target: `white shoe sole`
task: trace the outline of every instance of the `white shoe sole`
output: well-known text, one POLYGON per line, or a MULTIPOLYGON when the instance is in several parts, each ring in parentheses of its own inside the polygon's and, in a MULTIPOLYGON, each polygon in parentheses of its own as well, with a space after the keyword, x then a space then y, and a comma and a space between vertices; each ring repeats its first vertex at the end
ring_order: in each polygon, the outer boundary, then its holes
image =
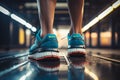
POLYGON ((47 51, 43 52, 38 52, 34 54, 28 55, 28 57, 29 59, 40 60, 48 58, 53 58, 60 59, 59 52, 50 51, 47 51))
POLYGON ((68 49, 68 56, 71 55, 85 55, 86 54, 86 50, 81 48, 72 48, 68 49))

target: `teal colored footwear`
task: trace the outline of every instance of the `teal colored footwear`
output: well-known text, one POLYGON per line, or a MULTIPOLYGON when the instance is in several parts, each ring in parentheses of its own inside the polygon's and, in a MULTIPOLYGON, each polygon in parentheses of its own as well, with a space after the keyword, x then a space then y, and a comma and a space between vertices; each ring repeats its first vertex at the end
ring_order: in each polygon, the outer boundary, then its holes
POLYGON ((58 47, 58 42, 55 34, 49 34, 45 35, 42 39, 40 36, 40 31, 36 34, 35 39, 35 41, 33 45, 31 46, 29 50, 29 54, 28 58, 31 59, 37 60, 41 60, 51 58, 49 59, 53 58, 51 59, 55 58, 59 59, 59 54, 57 53, 59 53, 57 49, 58 47))
POLYGON ((79 34, 73 33, 72 35, 68 34, 68 56, 76 56, 77 57, 82 56, 86 54, 85 45, 84 41, 83 36, 82 36, 79 34))

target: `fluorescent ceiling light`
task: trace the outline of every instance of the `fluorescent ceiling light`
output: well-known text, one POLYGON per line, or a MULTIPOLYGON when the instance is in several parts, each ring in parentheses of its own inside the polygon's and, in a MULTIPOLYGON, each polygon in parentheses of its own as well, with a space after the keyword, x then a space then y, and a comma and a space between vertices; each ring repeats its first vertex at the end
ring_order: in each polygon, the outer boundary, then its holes
POLYGON ((57 3, 56 6, 58 8, 67 8, 68 7, 67 3, 57 3))
POLYGON ((92 20, 86 25, 82 28, 82 32, 84 32, 90 28, 98 22, 100 21, 98 20, 101 20, 111 13, 114 9, 119 7, 120 5, 120 0, 118 0, 114 3, 113 4, 113 5, 109 7, 100 14, 95 18, 92 20))
POLYGON ((85 26, 82 28, 82 32, 86 31, 87 30, 99 21, 99 18, 97 17, 95 18, 85 26))
POLYGON ((31 24, 26 22, 26 21, 15 14, 11 14, 11 16, 10 13, 8 10, 1 6, 0 7, 0 12, 4 13, 5 15, 10 15, 10 16, 11 18, 20 23, 24 25, 28 28, 32 30, 34 32, 36 32, 37 29, 34 27, 33 28, 31 24))
POLYGON ((4 13, 6 15, 10 15, 10 12, 6 9, 4 7, 0 6, 0 12, 4 13))
MULTIPOLYGON (((30 8, 37 8, 37 3, 25 3, 25 7, 30 8)), ((67 3, 57 3, 56 6, 56 8, 67 8, 68 7, 67 3)))
POLYGON ((99 15, 98 16, 98 17, 100 20, 107 16, 109 14, 113 11, 113 7, 109 6, 111 7, 108 8, 99 15))
POLYGON ((34 27, 33 27, 30 29, 34 32, 36 32, 38 30, 34 27))
POLYGON ((11 14, 11 18, 24 25, 26 24, 26 21, 14 14, 11 14))
POLYGON ((37 8, 37 3, 25 3, 25 7, 30 8, 37 8))
POLYGON ((30 23, 26 23, 25 26, 30 29, 31 27, 32 29, 32 25, 30 23))
POLYGON ((112 6, 114 8, 116 8, 120 6, 120 0, 116 1, 112 6))
POLYGON ((34 27, 33 28, 31 24, 26 22, 26 21, 14 14, 11 14, 11 18, 24 25, 28 28, 32 30, 34 32, 36 32, 37 29, 34 27))

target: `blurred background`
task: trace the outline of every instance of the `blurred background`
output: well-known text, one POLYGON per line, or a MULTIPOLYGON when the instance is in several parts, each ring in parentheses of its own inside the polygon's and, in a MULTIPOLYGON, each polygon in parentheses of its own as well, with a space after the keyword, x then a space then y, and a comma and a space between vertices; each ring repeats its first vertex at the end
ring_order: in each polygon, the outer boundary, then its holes
MULTIPOLYGON (((120 48, 120 4, 120 0, 85 0, 84 14, 83 21, 83 26, 82 30, 84 35, 85 40, 87 49, 91 48, 96 49, 115 49, 119 50, 120 48)), ((38 15, 36 0, 0 0, 0 44, 0 50, 22 49, 28 49, 32 43, 32 33, 36 31, 40 26, 38 15)), ((59 42, 59 47, 62 48, 67 48, 67 38, 65 38, 67 35, 69 31, 70 27, 70 20, 68 12, 68 7, 66 1, 67 0, 57 0, 57 2, 55 14, 54 27, 54 31, 58 38, 59 42)))
POLYGON ((67 5, 66 0, 57 0, 56 10, 55 11, 54 28, 54 32, 57 36, 59 43, 60 59, 61 60, 55 63, 54 60, 50 63, 49 60, 44 63, 37 62, 33 62, 27 58, 29 53, 28 50, 29 48, 32 44, 34 40, 33 32, 34 34, 40 27, 37 8, 36 0, 0 0, 0 80, 11 80, 9 79, 16 80, 43 80, 41 79, 52 80, 86 80, 119 80, 120 78, 120 23, 120 0, 85 0, 84 10, 83 23, 82 31, 83 33, 87 52, 86 57, 81 58, 83 57, 72 59, 74 60, 70 59, 66 56, 67 54, 67 34, 69 33, 70 25, 70 18, 68 13, 68 9, 67 5))

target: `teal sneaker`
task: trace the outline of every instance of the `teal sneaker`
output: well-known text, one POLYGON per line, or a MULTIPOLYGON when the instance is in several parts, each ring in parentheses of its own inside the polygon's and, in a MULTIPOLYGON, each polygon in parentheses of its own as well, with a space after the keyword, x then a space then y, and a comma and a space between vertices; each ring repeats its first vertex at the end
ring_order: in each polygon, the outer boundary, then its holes
POLYGON ((49 34, 45 35, 42 39, 40 36, 40 32, 39 30, 35 37, 35 42, 34 43, 29 50, 29 54, 28 58, 31 59, 38 60, 51 59, 55 59, 53 58, 59 59, 59 54, 57 53, 59 53, 57 49, 58 47, 58 42, 55 34, 49 34))
POLYGON ((73 33, 72 35, 68 34, 68 56, 72 57, 73 56, 77 57, 84 56, 86 54, 85 45, 84 41, 83 36, 82 36, 79 34, 73 33))

